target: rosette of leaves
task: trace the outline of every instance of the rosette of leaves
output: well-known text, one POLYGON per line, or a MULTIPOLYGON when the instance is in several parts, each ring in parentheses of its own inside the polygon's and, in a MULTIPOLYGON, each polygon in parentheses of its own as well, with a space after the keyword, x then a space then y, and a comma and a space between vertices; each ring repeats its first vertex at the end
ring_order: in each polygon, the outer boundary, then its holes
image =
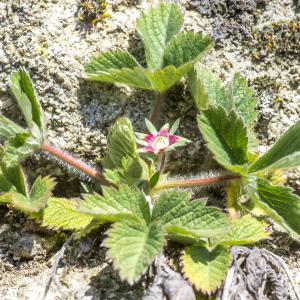
POLYGON ((19 125, 0 114, 0 139, 2 143, 2 154, 0 166, 0 202, 9 203, 15 207, 27 213, 35 213, 44 208, 51 195, 51 191, 54 186, 53 180, 48 177, 38 177, 32 186, 29 192, 25 177, 20 163, 30 155, 39 149, 44 140, 45 132, 45 127, 43 114, 29 75, 23 68, 18 71, 11 74, 11 90, 16 100, 25 122, 26 128, 19 125))
POLYGON ((50 228, 71 229, 77 231, 79 235, 86 234, 92 229, 105 222, 113 223, 111 227, 106 233, 107 237, 102 244, 108 249, 107 256, 112 259, 114 267, 118 270, 121 278, 131 284, 137 282, 146 271, 157 255, 161 253, 168 239, 188 245, 182 252, 182 271, 192 284, 198 289, 209 294, 220 286, 231 261, 229 250, 230 245, 253 243, 268 236, 264 231, 265 224, 249 215, 237 221, 231 221, 219 209, 211 207, 205 207, 206 203, 202 200, 196 200, 190 201, 190 195, 186 192, 174 191, 164 192, 154 204, 152 211, 143 192, 135 187, 130 187, 125 184, 120 184, 117 189, 113 187, 103 187, 103 195, 95 194, 89 194, 83 195, 83 200, 50 198, 48 205, 43 211, 42 225, 50 228))
POLYGON ((269 181, 277 171, 300 166, 300 121, 291 126, 268 151, 260 157, 254 152, 254 135, 252 129, 256 114, 254 108, 256 103, 251 90, 247 85, 245 80, 238 74, 234 76, 233 80, 228 86, 224 87, 219 79, 208 70, 198 65, 195 69, 194 94, 197 105, 202 112, 198 117, 199 128, 206 142, 216 161, 226 169, 239 175, 241 180, 232 181, 227 190, 227 201, 229 210, 234 214, 238 211, 251 213, 257 216, 264 216, 270 218, 294 238, 300 238, 300 201, 298 196, 292 193, 292 189, 269 181))
POLYGON ((142 39, 144 44, 147 67, 145 69, 129 52, 122 50, 102 53, 99 57, 92 59, 89 63, 85 65, 85 73, 87 78, 91 80, 122 84, 132 87, 155 91, 162 94, 170 88, 185 75, 191 71, 194 65, 211 47, 212 43, 210 38, 205 36, 200 33, 186 32, 180 32, 183 22, 183 16, 179 6, 174 3, 160 3, 158 6, 150 8, 149 12, 142 14, 137 21, 136 28, 142 39))

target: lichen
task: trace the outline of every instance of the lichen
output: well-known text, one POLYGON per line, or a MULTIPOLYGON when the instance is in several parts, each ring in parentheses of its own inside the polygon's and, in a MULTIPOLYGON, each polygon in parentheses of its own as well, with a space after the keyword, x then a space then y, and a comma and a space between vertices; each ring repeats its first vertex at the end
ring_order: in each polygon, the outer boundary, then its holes
POLYGON ((79 18, 81 21, 89 23, 93 25, 96 25, 97 23, 102 21, 109 17, 109 15, 107 11, 107 4, 105 0, 81 0, 79 6, 78 12, 79 18))
POLYGON ((229 40, 234 43, 239 42, 246 38, 250 39, 252 37, 251 28, 256 22, 257 17, 259 10, 265 8, 265 7, 269 0, 213 0, 215 1, 207 0, 188 0, 189 5, 194 8, 202 15, 213 18, 213 37, 217 44, 221 45, 229 40))

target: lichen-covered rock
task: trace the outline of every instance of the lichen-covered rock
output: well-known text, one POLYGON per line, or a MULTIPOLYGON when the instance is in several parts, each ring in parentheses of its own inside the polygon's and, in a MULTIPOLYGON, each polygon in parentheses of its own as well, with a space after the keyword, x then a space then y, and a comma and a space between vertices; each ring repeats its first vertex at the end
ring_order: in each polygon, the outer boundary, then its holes
POLYGON ((216 0, 212 1, 208 0, 188 0, 189 4, 193 7, 198 10, 200 14, 213 18, 213 37, 218 44, 229 43, 227 42, 236 43, 240 42, 244 39, 250 39, 252 36, 251 30, 253 25, 256 23, 259 10, 264 9, 269 0, 216 0))

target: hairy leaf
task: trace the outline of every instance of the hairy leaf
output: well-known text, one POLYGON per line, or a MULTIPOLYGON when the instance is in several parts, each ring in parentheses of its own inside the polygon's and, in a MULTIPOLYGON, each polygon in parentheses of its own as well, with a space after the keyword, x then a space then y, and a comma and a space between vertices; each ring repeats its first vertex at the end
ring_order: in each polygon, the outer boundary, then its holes
POLYGON ((18 71, 12 73, 11 78, 11 89, 23 114, 27 123, 27 124, 30 129, 32 125, 32 120, 43 133, 44 129, 44 120, 42 110, 40 104, 38 100, 29 75, 25 69, 21 69, 18 71))
POLYGON ((43 210, 42 219, 42 225, 51 229, 55 229, 72 230, 79 231, 87 227, 91 222, 94 218, 94 216, 76 211, 77 201, 61 198, 50 198, 48 202, 48 206, 43 210))
POLYGON ((119 51, 107 52, 103 53, 97 58, 92 59, 91 62, 85 65, 85 72, 88 79, 97 81, 101 81, 111 83, 115 83, 124 84, 132 87, 152 90, 151 85, 146 76, 144 70, 135 59, 134 57, 130 55, 127 51, 119 51))
POLYGON ((142 164, 141 160, 138 155, 137 150, 135 139, 131 123, 128 119, 124 118, 120 118, 113 126, 110 131, 107 140, 107 154, 104 160, 104 167, 108 169, 123 169, 125 177, 138 179, 141 178, 143 171, 142 164))
POLYGON ((107 231, 108 237, 104 240, 103 245, 108 248, 108 256, 113 260, 114 266, 119 272, 121 279, 126 279, 131 284, 137 281, 145 271, 147 267, 154 259, 157 254, 161 251, 164 244, 164 232, 162 227, 157 223, 150 223, 149 225, 133 222, 127 222, 118 222, 112 225, 112 228, 107 231))
POLYGON ((157 6, 152 8, 146 13, 142 14, 142 16, 138 19, 136 27, 143 40, 145 46, 147 65, 149 69, 154 70, 159 69, 163 67, 164 53, 166 45, 171 38, 179 32, 183 22, 183 18, 179 6, 175 4, 169 4, 161 3, 157 6))
POLYGON ((110 187, 103 187, 103 196, 96 194, 86 194, 84 197, 84 201, 78 201, 78 211, 79 211, 93 215, 104 220, 114 222, 126 218, 139 220, 145 223, 149 223, 150 219, 150 212, 148 204, 145 199, 144 195, 140 191, 135 188, 129 188, 127 185, 121 184, 118 190, 114 188, 110 187))
POLYGON ((230 111, 229 116, 221 106, 219 107, 211 107, 203 112, 198 118, 198 122, 201 133, 208 144, 208 147, 213 154, 218 162, 227 169, 240 173, 245 173, 244 166, 247 162, 247 147, 248 143, 247 130, 243 122, 234 111, 230 111))
POLYGON ((190 66, 187 64, 177 69, 173 66, 168 66, 163 69, 152 71, 147 69, 146 68, 145 73, 148 79, 151 84, 152 89, 161 93, 163 93, 169 89, 183 76, 190 70, 190 66))
POLYGON ((227 248, 219 246, 210 251, 206 248, 201 246, 191 246, 186 248, 183 252, 181 259, 183 267, 184 274, 195 287, 197 290, 201 290, 203 293, 210 294, 214 292, 222 283, 224 279, 228 269, 231 262, 231 257, 227 248))
POLYGON ((191 69, 196 61, 197 61, 211 48, 212 42, 210 38, 199 33, 188 32, 184 32, 175 37, 168 43, 164 53, 164 66, 172 65, 178 68, 185 64, 189 64, 191 69))
POLYGON ((255 110, 256 102, 255 96, 254 98, 252 89, 248 87, 247 82, 238 72, 234 76, 233 80, 227 87, 228 102, 232 103, 232 108, 235 108, 238 113, 243 119, 247 126, 252 127, 257 115, 255 110))
POLYGON ((4 148, 4 154, 2 158, 2 162, 8 167, 13 166, 17 164, 26 158, 31 154, 40 148, 43 139, 39 130, 35 124, 33 124, 31 130, 30 134, 28 133, 24 133, 16 134, 16 136, 8 140, 4 148))
POLYGON ((220 79, 216 77, 213 73, 206 68, 200 65, 201 64, 196 64, 194 70, 189 73, 189 85, 197 107, 198 111, 203 111, 201 110, 206 109, 211 105, 220 105, 227 109, 229 104, 225 92, 225 90, 220 79))
POLYGON ((11 203, 17 208, 25 212, 30 213, 34 213, 38 212, 43 209, 47 205, 47 201, 48 201, 52 194, 52 190, 54 187, 54 181, 49 177, 43 177, 45 178, 38 177, 34 183, 31 190, 29 197, 26 197, 19 193, 13 192, 11 194, 11 203))
POLYGON ((10 120, 1 115, 0 116, 0 139, 4 141, 5 141, 16 136, 18 134, 22 134, 26 133, 26 130, 16 124, 10 120))
POLYGON ((9 192, 13 190, 15 190, 15 189, 11 182, 7 180, 5 176, 1 173, 0 174, 0 194, 9 192))
POLYGON ((4 165, 2 164, 1 168, 3 173, 3 176, 15 187, 16 191, 26 197, 28 196, 27 186, 26 183, 25 176, 22 169, 20 165, 18 165, 12 166, 8 168, 4 165))
POLYGON ((228 225, 226 215, 221 213, 217 208, 207 208, 202 205, 200 200, 189 201, 189 194, 186 192, 174 191, 164 192, 154 206, 152 214, 152 221, 159 221, 166 226, 166 230, 173 234, 177 232, 182 235, 186 231, 192 235, 196 235, 199 237, 209 237, 215 234, 220 234, 220 231, 226 230, 228 225))
POLYGON ((263 170, 272 170, 286 168, 295 167, 300 165, 300 121, 288 129, 270 149, 261 157, 253 163, 250 167, 249 172, 257 172, 263 170))
POLYGON ((251 198, 254 203, 254 209, 257 207, 262 210, 265 214, 270 217, 278 224, 287 230, 292 237, 298 238, 300 235, 300 201, 299 197, 292 193, 292 189, 291 188, 273 185, 266 180, 257 178, 256 183, 256 187, 249 187, 253 189, 250 193, 251 198))
POLYGON ((248 214, 239 219, 233 219, 231 228, 227 232, 227 233, 217 238, 212 241, 214 245, 220 244, 225 245, 244 245, 256 243, 259 240, 267 238, 269 235, 265 230, 267 224, 255 218, 248 214))

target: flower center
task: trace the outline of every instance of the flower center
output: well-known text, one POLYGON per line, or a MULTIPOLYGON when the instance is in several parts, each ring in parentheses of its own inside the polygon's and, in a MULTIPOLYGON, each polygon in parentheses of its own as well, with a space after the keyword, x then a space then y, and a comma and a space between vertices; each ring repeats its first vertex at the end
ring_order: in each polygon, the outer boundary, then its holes
POLYGON ((169 138, 167 137, 161 136, 157 136, 154 140, 152 144, 153 148, 154 148, 155 152, 159 152, 164 149, 168 147, 169 145, 169 138))

